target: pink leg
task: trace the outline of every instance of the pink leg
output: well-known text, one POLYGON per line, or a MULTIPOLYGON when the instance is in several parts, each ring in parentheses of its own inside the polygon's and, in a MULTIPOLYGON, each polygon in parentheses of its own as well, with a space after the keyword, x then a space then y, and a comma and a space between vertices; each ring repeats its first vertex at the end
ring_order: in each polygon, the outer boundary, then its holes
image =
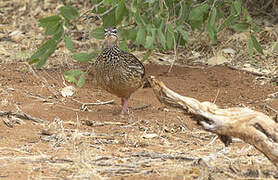
POLYGON ((121 115, 122 115, 126 112, 127 108, 128 100, 124 98, 122 98, 122 106, 121 115))

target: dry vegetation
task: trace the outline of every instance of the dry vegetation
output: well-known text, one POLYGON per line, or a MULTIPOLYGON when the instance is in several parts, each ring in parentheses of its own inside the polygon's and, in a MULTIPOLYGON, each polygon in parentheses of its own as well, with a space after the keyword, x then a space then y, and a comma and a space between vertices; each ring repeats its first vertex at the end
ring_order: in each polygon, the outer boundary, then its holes
MULTIPOLYGON (((123 117, 117 115, 119 108, 119 100, 94 86, 92 75, 87 76, 85 87, 81 89, 76 88, 73 97, 63 97, 60 90, 69 85, 63 78, 63 73, 67 70, 77 67, 86 70, 86 65, 75 64, 70 53, 62 44, 43 70, 35 70, 26 63, 28 58, 43 40, 42 29, 38 27, 38 18, 56 13, 60 5, 56 0, 46 1, 0 1, 0 138, 0 179, 42 179, 46 178, 77 179, 122 179, 140 179, 144 178, 153 179, 222 179, 233 178, 237 179, 264 178, 278 179, 278 169, 260 152, 250 145, 236 138, 229 147, 225 147, 215 134, 205 131, 193 121, 191 117, 178 110, 162 106, 157 100, 151 89, 142 89, 131 98, 130 113, 123 117)), ((273 49, 273 42, 277 41, 277 25, 271 23, 271 27, 262 26, 262 32, 256 35, 264 49, 265 56, 256 54, 250 62, 246 48, 246 34, 233 32, 228 30, 219 35, 219 43, 215 46, 211 46, 205 37, 197 37, 193 32, 190 47, 178 49, 178 61, 169 74, 167 66, 152 64, 157 63, 167 65, 173 63, 173 53, 165 54, 155 51, 149 59, 150 64, 146 66, 148 73, 154 75, 165 82, 167 86, 184 95, 203 101, 214 102, 222 107, 246 106, 266 114, 271 117, 277 115, 278 103, 277 71, 278 63, 278 51, 273 49), (225 61, 230 68, 220 67, 214 67, 216 63, 225 61)), ((87 37, 92 26, 98 26, 99 22, 92 19, 83 19, 78 23, 76 32, 70 32, 74 37, 76 46, 82 51, 89 51, 93 44, 100 47, 101 43, 87 37)), ((80 9, 81 13, 89 10, 91 4, 81 1, 73 4, 80 9)), ((133 52, 141 59, 143 52, 133 52)), ((263 21, 257 18, 258 23, 263 21)))

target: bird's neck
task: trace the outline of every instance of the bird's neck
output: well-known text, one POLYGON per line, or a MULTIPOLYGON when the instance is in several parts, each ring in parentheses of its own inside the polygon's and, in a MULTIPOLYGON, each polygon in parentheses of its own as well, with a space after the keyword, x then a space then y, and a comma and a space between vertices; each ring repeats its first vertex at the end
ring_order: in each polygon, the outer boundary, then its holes
POLYGON ((106 48, 112 48, 117 47, 117 42, 114 42, 112 43, 108 41, 107 43, 106 41, 106 48))
POLYGON ((117 44, 118 43, 112 43, 114 44, 110 43, 106 43, 106 44, 105 48, 108 49, 114 50, 118 50, 119 48, 117 44))

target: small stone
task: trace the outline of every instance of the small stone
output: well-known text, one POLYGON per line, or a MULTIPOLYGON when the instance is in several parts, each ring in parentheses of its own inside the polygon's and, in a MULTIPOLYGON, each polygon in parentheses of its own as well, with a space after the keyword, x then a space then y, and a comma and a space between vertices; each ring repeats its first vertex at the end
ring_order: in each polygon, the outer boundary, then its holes
POLYGON ((64 97, 68 97, 72 96, 75 92, 75 88, 72 86, 68 86, 64 87, 61 91, 61 95, 64 97))

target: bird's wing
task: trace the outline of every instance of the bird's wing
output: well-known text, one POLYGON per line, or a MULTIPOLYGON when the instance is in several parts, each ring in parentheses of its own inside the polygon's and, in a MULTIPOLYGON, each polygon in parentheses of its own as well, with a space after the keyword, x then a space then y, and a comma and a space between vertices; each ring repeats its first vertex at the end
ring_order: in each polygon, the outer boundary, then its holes
POLYGON ((134 72, 132 73, 140 74, 142 78, 145 74, 145 69, 143 65, 137 58, 137 57, 130 53, 126 52, 123 51, 120 56, 122 61, 123 61, 123 64, 124 62, 129 69, 134 72))

